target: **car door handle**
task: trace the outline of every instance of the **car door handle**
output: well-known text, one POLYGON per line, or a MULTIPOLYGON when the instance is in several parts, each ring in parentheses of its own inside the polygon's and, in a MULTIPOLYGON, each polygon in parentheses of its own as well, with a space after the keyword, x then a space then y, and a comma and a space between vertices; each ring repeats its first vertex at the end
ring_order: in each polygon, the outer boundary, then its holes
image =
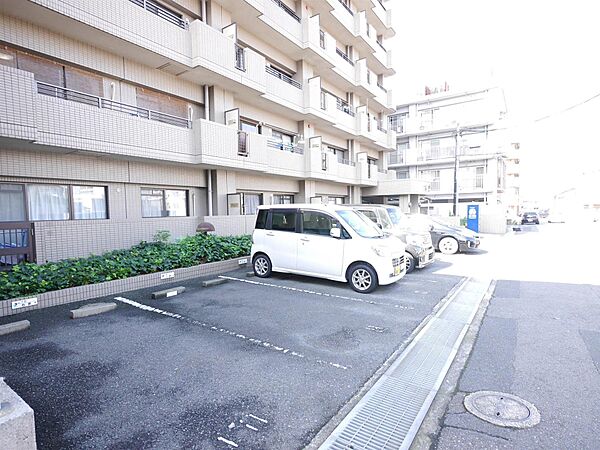
POLYGON ((274 233, 270 232, 266 233, 267 236, 274 236, 274 233))
POLYGON ((309 238, 303 237, 299 240, 306 242, 309 242, 310 240, 309 238))

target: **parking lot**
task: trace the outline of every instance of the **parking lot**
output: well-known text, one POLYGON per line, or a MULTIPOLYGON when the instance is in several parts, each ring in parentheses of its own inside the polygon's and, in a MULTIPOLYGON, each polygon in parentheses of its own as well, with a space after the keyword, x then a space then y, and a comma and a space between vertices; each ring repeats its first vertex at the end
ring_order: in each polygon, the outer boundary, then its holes
MULTIPOLYGON (((448 263, 440 262, 409 275, 394 285, 381 287, 370 295, 357 294, 344 284, 296 276, 277 274, 267 280, 246 276, 246 269, 225 274, 228 283, 208 288, 201 286, 201 280, 173 284, 188 289, 183 294, 163 300, 151 300, 152 289, 129 292, 101 300, 118 302, 118 309, 108 313, 79 320, 68 319, 68 311, 81 305, 73 304, 18 315, 18 319, 31 320, 31 330, 1 337, 0 366, 8 384, 35 410, 38 448, 254 448, 302 448, 311 441, 320 429, 346 404, 404 342, 461 277, 435 273, 448 263)), ((14 321, 16 317, 4 317, 0 323, 14 321)))

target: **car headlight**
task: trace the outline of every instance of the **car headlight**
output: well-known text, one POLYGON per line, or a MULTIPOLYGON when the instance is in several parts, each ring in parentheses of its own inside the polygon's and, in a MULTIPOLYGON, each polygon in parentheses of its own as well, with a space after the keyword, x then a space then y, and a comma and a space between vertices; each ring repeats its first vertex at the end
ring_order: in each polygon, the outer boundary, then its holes
POLYGON ((390 250, 388 247, 384 246, 372 246, 372 249, 378 256, 383 257, 387 257, 391 255, 390 250))

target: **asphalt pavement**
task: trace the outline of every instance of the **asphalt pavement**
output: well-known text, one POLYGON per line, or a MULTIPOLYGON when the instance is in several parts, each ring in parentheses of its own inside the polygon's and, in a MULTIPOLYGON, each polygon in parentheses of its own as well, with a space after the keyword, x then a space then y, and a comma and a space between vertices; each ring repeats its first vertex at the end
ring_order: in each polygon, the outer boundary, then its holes
POLYGON ((474 346, 458 379, 458 384, 450 396, 446 411, 439 420, 440 426, 430 446, 437 449, 497 449, 600 449, 600 432, 597 427, 600 414, 600 281, 595 260, 599 251, 597 243, 571 247, 565 243, 580 242, 596 225, 568 224, 547 224, 522 227, 523 231, 500 238, 490 236, 487 255, 479 255, 478 268, 470 260, 461 265, 460 255, 442 258, 455 263, 447 268, 457 275, 463 272, 494 271, 500 278, 474 341, 474 346), (496 391, 515 395, 533 404, 539 410, 541 421, 534 427, 523 429, 501 427, 479 419, 464 409, 465 395, 480 391, 496 391))
MULTIPOLYGON (((31 321, 31 329, 0 338, 0 375, 35 411, 37 441, 40 449, 101 448, 119 449, 148 448, 164 449, 187 448, 210 449, 216 448, 291 449, 304 447, 339 410, 358 393, 390 355, 406 344, 407 338, 461 277, 435 274, 436 265, 408 275, 401 282, 366 295, 357 294, 344 284, 289 275, 277 275, 265 280, 247 277, 244 270, 227 274, 229 283, 204 289, 200 280, 183 283, 187 289, 183 294, 163 300, 150 300, 152 289, 129 292, 102 300, 111 301, 120 296, 116 310, 97 316, 74 320, 68 318, 68 311, 80 304, 63 305, 17 316, 31 321)), ((0 318, 2 324, 16 318, 0 318)), ((443 261, 436 268, 445 268, 443 261)))

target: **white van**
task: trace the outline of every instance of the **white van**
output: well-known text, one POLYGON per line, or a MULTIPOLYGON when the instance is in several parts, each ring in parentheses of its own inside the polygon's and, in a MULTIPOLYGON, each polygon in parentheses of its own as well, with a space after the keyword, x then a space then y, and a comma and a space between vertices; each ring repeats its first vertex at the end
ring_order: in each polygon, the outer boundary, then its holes
POLYGON ((352 208, 333 204, 298 204, 294 205, 282 205, 260 206, 258 211, 251 253, 254 272, 260 278, 269 277, 272 271, 299 274, 346 282, 357 292, 366 293, 372 292, 378 285, 388 285, 401 279, 406 274, 406 266, 404 258, 405 246, 400 239, 393 236, 387 236, 376 227, 370 220, 352 208))

